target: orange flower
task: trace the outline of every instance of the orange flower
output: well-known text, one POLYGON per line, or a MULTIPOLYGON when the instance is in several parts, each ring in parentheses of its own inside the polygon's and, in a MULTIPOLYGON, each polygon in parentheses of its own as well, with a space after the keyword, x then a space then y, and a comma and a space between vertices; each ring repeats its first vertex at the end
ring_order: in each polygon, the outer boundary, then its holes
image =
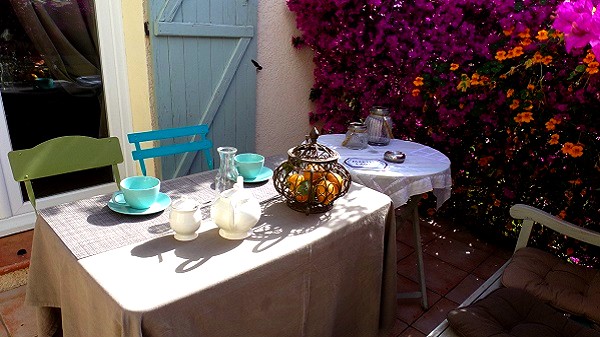
POLYGON ((554 145, 558 144, 559 136, 558 134, 553 134, 548 142, 550 145, 554 145))
POLYGON ((577 144, 572 146, 568 154, 575 158, 580 157, 583 155, 583 147, 581 144, 577 144))
POLYGON ((590 75, 593 74, 598 73, 598 69, 599 63, 595 61, 593 61, 588 63, 588 67, 586 69, 586 73, 587 71, 590 75))
POLYGON ((569 154, 569 153, 574 145, 574 144, 570 142, 566 142, 563 146, 561 150, 562 153, 565 154, 569 154))
POLYGON ((525 38, 527 39, 524 39, 519 43, 523 46, 527 46, 533 43, 533 41, 529 38, 525 38))
POLYGON ((534 120, 532 112, 526 111, 521 113, 521 118, 524 123, 528 123, 534 120))
POLYGON ((536 38, 540 41, 544 41, 548 39, 548 32, 545 30, 542 30, 538 31, 536 38))
POLYGON ((474 85, 483 84, 480 80, 480 75, 476 73, 474 73, 471 77, 471 85, 474 85))
POLYGON ((583 60, 584 63, 589 64, 589 63, 594 61, 595 59, 595 55, 591 53, 588 53, 584 59, 583 60))
POLYGON ((412 96, 415 97, 419 96, 420 92, 420 89, 413 89, 412 92, 412 96))
POLYGON ((511 28, 504 30, 503 31, 504 35, 506 36, 510 36, 512 33, 514 29, 514 27, 511 27, 511 28))
POLYGON ((535 88, 536 87, 532 84, 530 82, 527 86, 527 88, 528 90, 533 91, 535 88))
POLYGON ((510 98, 514 93, 514 88, 513 90, 512 88, 508 90, 507 93, 507 98, 510 98))
POLYGON ((495 59, 499 60, 497 61, 502 61, 506 59, 507 58, 507 54, 506 51, 500 50, 496 52, 495 59))
POLYGON ((582 184, 582 180, 579 178, 578 178, 574 180, 571 180, 568 182, 574 185, 578 185, 582 184))
POLYGON ((417 86, 422 86, 423 84, 423 78, 421 77, 416 77, 414 81, 413 82, 414 85, 417 86))
POLYGON ((533 62, 536 63, 541 63, 543 59, 543 57, 541 53, 540 52, 536 52, 532 58, 533 62))
POLYGON ((544 65, 548 65, 552 63, 553 59, 552 56, 548 55, 549 56, 544 56, 542 60, 542 62, 544 65))
POLYGON ((517 99, 513 99, 513 101, 511 105, 509 106, 511 110, 514 110, 518 108, 520 103, 521 102, 517 99))
POLYGON ((526 29, 522 32, 519 33, 518 36, 523 39, 531 37, 530 36, 530 29, 528 28, 526 29))
POLYGON ((555 130, 555 125, 556 125, 551 118, 549 121, 545 123, 546 128, 548 131, 555 130))
POLYGON ((524 54, 523 49, 521 46, 518 46, 514 48, 513 48, 512 52, 513 50, 515 56, 516 57, 520 56, 524 54))
POLYGON ((558 215, 559 218, 564 219, 566 216, 566 210, 563 209, 563 211, 562 209, 558 215))
POLYGON ((530 112, 526 111, 524 112, 518 113, 516 117, 514 117, 515 122, 520 123, 528 123, 535 119, 533 119, 533 114, 530 112))
POLYGON ((459 65, 455 63, 452 63, 450 66, 450 70, 453 71, 457 70, 459 67, 459 65))

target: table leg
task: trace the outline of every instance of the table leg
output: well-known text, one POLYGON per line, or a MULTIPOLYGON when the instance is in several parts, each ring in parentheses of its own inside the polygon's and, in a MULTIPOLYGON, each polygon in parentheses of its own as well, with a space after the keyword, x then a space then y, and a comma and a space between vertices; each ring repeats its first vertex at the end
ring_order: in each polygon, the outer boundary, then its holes
POLYGON ((422 298, 422 305, 423 309, 427 310, 428 306, 425 277, 421 237, 420 232, 420 223, 418 211, 418 203, 422 197, 419 196, 412 196, 404 207, 403 205, 404 210, 400 210, 400 217, 410 218, 413 226, 413 231, 415 243, 415 249, 417 257, 417 261, 419 282, 420 291, 414 292, 405 292, 397 294, 397 299, 414 298, 422 298))

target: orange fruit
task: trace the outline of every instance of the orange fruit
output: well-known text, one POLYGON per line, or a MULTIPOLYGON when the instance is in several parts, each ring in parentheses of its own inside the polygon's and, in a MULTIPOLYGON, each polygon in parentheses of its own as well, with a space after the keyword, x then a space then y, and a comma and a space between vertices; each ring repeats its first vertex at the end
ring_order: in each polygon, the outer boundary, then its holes
POLYGON ((297 173, 293 173, 295 174, 290 175, 287 180, 288 182, 288 187, 292 190, 294 190, 296 186, 306 179, 305 178, 303 175, 297 173))
POLYGON ((304 202, 308 201, 309 193, 309 182, 302 179, 302 180, 299 184, 295 185, 294 189, 292 191, 293 195, 294 195, 296 200, 300 202, 304 202))
POLYGON ((311 176, 312 178, 313 183, 314 182, 321 179, 324 175, 326 173, 324 168, 320 165, 316 164, 308 164, 303 172, 303 175, 306 181, 311 180, 311 176))
POLYGON ((326 205, 332 202, 339 193, 339 189, 337 185, 328 180, 323 180, 315 185, 314 190, 317 201, 326 205))
POLYGON ((327 180, 337 185, 338 191, 342 188, 344 181, 344 179, 340 174, 332 172, 328 172, 325 177, 326 177, 327 180))

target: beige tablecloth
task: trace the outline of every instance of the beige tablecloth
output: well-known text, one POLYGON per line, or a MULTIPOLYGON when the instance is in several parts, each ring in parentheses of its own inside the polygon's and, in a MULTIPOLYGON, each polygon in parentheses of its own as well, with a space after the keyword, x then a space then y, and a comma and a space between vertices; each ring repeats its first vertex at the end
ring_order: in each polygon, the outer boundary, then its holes
MULTIPOLYGON (((224 336, 312 336, 316 337, 331 336, 349 337, 387 336, 395 317, 396 265, 395 221, 391 200, 386 195, 353 183, 348 194, 336 201, 333 209, 326 213, 309 215, 291 210, 281 199, 268 201, 251 237, 240 241, 230 241, 220 237, 214 224, 208 221, 203 222, 196 240, 188 242, 176 241, 170 233, 160 233, 153 237, 77 259, 52 228, 48 221, 52 216, 38 216, 35 227, 26 302, 38 308, 39 336, 50 336, 61 327, 65 336, 224 336)), ((90 215, 71 226, 98 226, 89 223, 90 215)), ((82 236, 80 245, 94 238, 82 236)), ((135 227, 139 222, 130 219, 130 225, 135 227)), ((95 212, 87 208, 81 212, 95 212)))

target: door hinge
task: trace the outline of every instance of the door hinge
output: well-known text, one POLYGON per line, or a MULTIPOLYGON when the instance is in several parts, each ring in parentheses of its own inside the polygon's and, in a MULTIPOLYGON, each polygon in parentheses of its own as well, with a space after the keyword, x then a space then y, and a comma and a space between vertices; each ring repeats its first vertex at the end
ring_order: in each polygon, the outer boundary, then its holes
POLYGON ((150 35, 149 30, 149 23, 150 22, 146 21, 144 23, 144 32, 146 36, 149 36, 150 35))

